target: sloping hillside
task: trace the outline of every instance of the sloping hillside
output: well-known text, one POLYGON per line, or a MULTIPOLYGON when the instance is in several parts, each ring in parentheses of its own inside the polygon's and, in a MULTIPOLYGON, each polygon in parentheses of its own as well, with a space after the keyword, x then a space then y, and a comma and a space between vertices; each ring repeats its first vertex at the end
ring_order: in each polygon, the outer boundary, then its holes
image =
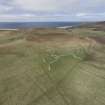
POLYGON ((104 105, 105 103, 105 41, 104 39, 105 35, 105 31, 96 31, 92 29, 85 28, 75 28, 70 31, 63 29, 26 29, 10 31, 11 30, 5 31, 0 30, 0 105, 104 105))

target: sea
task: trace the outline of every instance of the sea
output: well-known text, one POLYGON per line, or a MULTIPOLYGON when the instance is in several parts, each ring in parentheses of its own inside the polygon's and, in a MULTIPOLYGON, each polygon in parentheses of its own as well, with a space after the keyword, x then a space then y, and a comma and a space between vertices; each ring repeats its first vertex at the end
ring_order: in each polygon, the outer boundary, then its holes
POLYGON ((15 29, 19 28, 17 29, 24 28, 50 28, 63 27, 76 26, 81 24, 81 22, 0 22, 0 29, 15 29))

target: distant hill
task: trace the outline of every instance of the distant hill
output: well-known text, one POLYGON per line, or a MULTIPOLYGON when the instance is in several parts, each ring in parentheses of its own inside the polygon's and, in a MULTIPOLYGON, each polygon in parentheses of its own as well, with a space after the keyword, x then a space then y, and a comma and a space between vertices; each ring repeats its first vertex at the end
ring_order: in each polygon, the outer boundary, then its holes
POLYGON ((88 23, 84 23, 77 27, 78 28, 90 28, 96 31, 105 31, 105 21, 101 21, 103 22, 96 22, 88 23))

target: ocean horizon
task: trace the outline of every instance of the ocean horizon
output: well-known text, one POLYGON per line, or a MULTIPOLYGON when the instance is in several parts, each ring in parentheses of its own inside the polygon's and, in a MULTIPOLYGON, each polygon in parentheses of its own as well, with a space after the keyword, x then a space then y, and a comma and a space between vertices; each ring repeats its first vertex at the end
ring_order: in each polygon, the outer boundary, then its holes
POLYGON ((61 27, 72 26, 76 26, 81 24, 83 22, 0 22, 0 29, 11 29, 24 28, 52 28, 61 27))

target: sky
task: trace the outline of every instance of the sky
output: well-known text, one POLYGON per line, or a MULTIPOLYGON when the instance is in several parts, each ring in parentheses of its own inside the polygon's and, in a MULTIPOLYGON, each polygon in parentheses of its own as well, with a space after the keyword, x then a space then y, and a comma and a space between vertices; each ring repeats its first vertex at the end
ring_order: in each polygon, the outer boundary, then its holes
POLYGON ((31 21, 65 21, 104 21, 105 19, 105 0, 0 0, 0 22, 4 22, 24 21, 24 22, 31 21))

